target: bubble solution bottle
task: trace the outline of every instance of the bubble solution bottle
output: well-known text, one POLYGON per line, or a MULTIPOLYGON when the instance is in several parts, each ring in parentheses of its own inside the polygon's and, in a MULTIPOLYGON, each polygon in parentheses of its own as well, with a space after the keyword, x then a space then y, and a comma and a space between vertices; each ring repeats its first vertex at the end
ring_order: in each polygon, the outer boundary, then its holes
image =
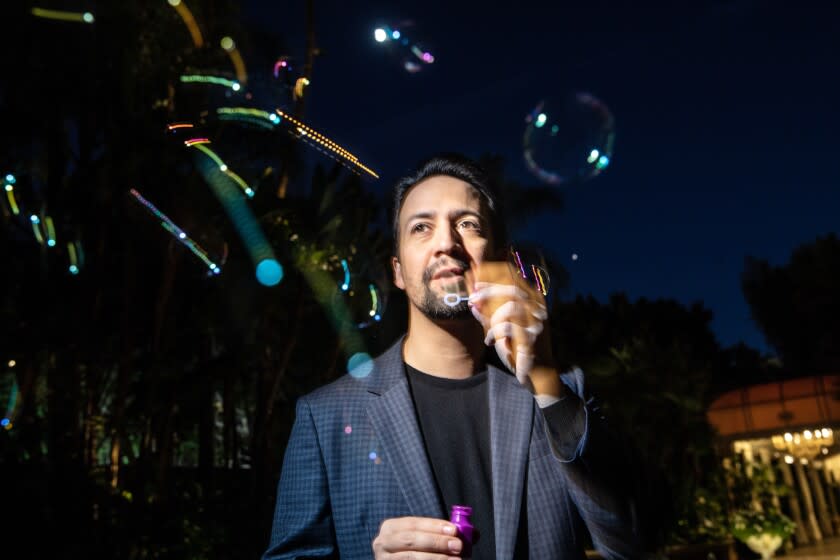
POLYGON ((470 558, 472 554, 473 534, 474 528, 470 521, 470 516, 472 512, 472 508, 467 506, 457 505, 453 505, 451 511, 450 522, 454 524, 457 528, 457 536, 463 541, 463 547, 461 553, 461 558, 470 558))

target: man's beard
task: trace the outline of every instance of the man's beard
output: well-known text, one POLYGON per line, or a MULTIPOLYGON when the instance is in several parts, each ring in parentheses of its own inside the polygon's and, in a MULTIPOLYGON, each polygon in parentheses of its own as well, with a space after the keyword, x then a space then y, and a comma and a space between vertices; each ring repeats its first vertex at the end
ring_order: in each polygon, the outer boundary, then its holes
MULTIPOLYGON (((431 287, 432 277, 440 266, 425 269, 423 276, 424 293, 422 301, 419 307, 421 312, 432 320, 447 320, 471 318, 472 316, 467 300, 461 299, 456 305, 450 305, 445 302, 442 295, 435 294, 431 287)), ((464 277, 452 277, 452 282, 444 286, 444 294, 455 294, 461 298, 468 296, 464 277)), ((456 259, 454 263, 447 263, 447 266, 456 265, 464 270, 468 269, 468 263, 456 259)))

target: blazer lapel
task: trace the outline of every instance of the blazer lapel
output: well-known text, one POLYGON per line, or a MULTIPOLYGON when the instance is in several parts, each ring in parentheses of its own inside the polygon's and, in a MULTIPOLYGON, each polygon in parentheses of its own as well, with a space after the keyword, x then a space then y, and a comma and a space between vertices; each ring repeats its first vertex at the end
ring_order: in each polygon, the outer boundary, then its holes
POLYGON ((418 422, 403 365, 401 351, 399 342, 380 358, 371 377, 378 373, 382 375, 379 381, 386 380, 380 387, 368 389, 372 393, 381 396, 367 408, 367 413, 381 443, 381 454, 385 462, 389 464, 405 498, 412 515, 426 517, 443 518, 444 514, 418 422))
POLYGON ((534 401, 530 393, 522 387, 514 377, 492 366, 488 366, 492 476, 495 538, 496 544, 496 559, 513 559, 520 516, 532 426, 534 401))

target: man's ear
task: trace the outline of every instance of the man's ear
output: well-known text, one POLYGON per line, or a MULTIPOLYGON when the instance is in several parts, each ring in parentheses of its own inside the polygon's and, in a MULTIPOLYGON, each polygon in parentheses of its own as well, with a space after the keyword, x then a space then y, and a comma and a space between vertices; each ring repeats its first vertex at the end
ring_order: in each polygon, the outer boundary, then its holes
POLYGON ((401 267, 397 257, 392 255, 391 260, 392 268, 394 279, 394 283, 400 290, 405 290, 405 284, 403 276, 402 277, 401 267))

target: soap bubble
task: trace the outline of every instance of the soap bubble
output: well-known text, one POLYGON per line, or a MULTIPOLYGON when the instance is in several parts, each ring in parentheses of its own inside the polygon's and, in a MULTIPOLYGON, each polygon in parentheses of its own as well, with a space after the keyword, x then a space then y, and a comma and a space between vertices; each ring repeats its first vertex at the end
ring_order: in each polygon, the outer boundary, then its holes
POLYGON ((523 140, 523 149, 526 165, 533 174, 542 181, 549 184, 573 184, 585 181, 599 174, 610 165, 613 153, 614 131, 614 120, 608 106, 590 94, 578 92, 560 100, 546 99, 539 101, 525 119, 526 124, 523 140))
POLYGON ((341 319, 349 321, 359 328, 365 328, 381 322, 385 306, 385 297, 381 287, 368 270, 358 265, 350 258, 341 258, 336 255, 331 258, 327 266, 334 283, 331 306, 341 319))

